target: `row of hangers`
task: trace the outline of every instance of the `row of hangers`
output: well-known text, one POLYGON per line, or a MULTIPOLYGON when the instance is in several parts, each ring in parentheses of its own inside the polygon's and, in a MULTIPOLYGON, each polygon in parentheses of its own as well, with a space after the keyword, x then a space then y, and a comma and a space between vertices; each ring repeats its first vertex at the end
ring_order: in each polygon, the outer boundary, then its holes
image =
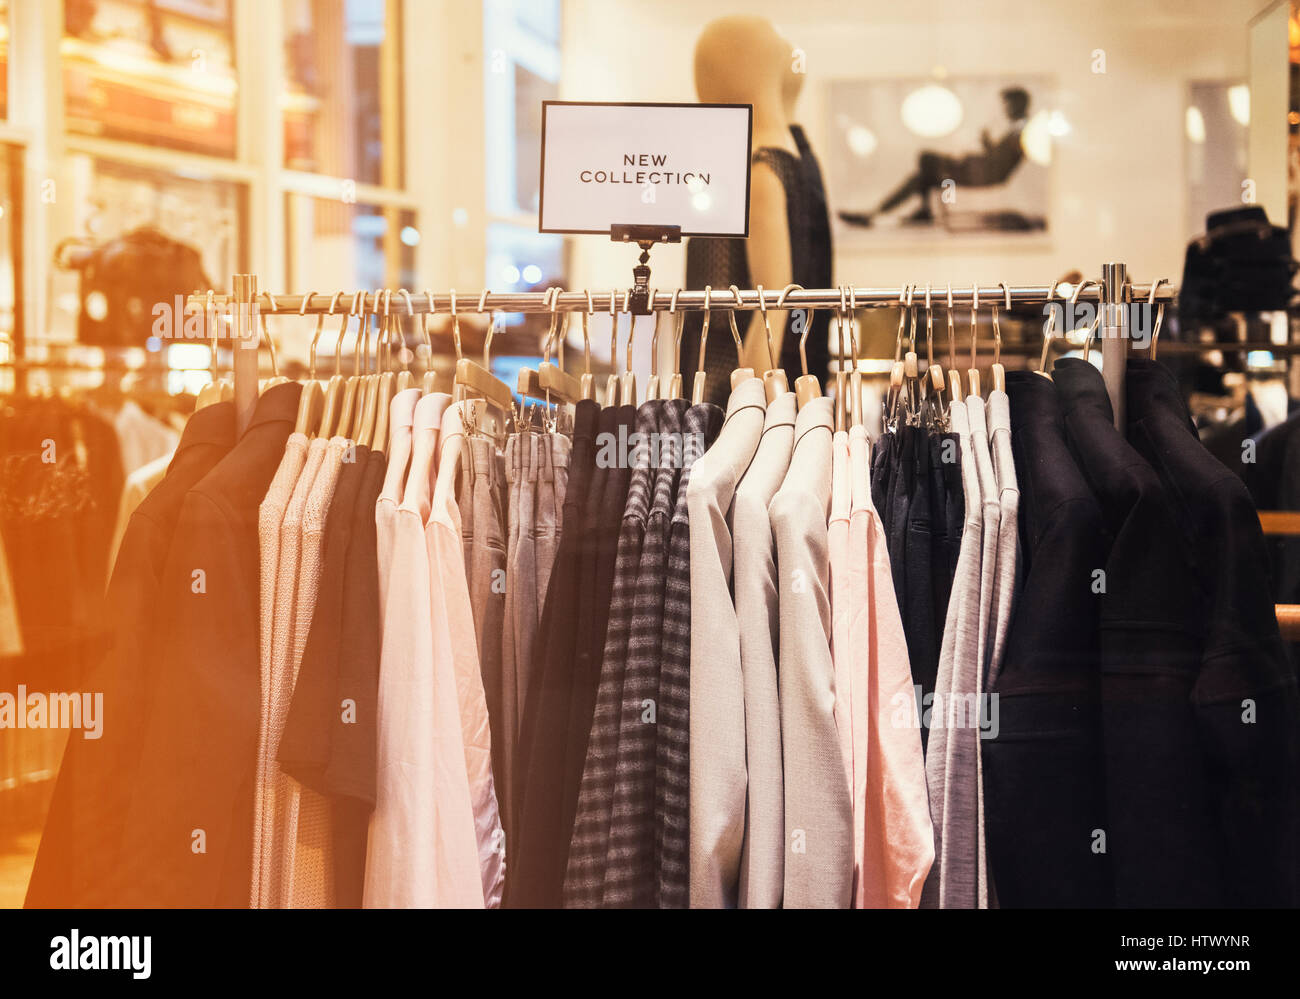
MULTIPOLYGON (((328 310, 319 314, 311 342, 309 369, 294 430, 312 436, 344 436, 374 448, 387 448, 389 404, 396 393, 416 385, 404 341, 395 353, 394 341, 400 340, 399 314, 392 305, 396 294, 411 318, 417 315, 408 290, 357 292, 346 314, 336 309, 343 292, 335 292, 328 310), (344 377, 340 365, 324 385, 316 377, 317 346, 327 318, 338 314, 342 319, 335 341, 336 359, 354 315, 358 321, 352 374, 344 377), (372 365, 370 320, 378 322, 372 365), (403 365, 392 371, 394 355, 403 365)), ((923 380, 916 351, 918 285, 905 285, 899 296, 900 314, 885 410, 888 420, 946 422, 945 392, 951 400, 964 397, 956 359, 953 291, 947 285, 948 372, 935 360, 933 346, 934 304, 931 284, 925 287, 927 369, 923 380)), ((523 397, 543 402, 549 415, 557 405, 596 399, 595 379, 591 371, 589 320, 595 312, 590 291, 581 318, 585 369, 577 377, 563 370, 569 316, 561 324, 558 304, 561 288, 551 287, 544 295, 551 316, 539 367, 521 369, 516 390, 523 397)), ((491 314, 480 364, 463 355, 456 292, 449 293, 452 333, 457 359, 453 384, 455 401, 466 401, 466 429, 492 435, 502 442, 507 428, 524 422, 508 385, 490 373, 490 352, 498 316, 491 314)), ((864 423, 855 290, 841 285, 837 315, 836 429, 864 423)), ((740 288, 730 285, 730 304, 718 292, 738 355, 730 380, 732 388, 751 378, 762 377, 768 402, 789 390, 785 373, 778 365, 763 288, 757 287, 769 365, 760 375, 744 364, 744 345, 734 313, 742 304, 740 288)), ((685 398, 680 349, 686 311, 676 308, 680 288, 672 293, 667 312, 676 317, 673 373, 662 379, 658 370, 658 325, 655 321, 646 399, 685 398)), ((606 377, 604 405, 637 402, 637 385, 631 362, 637 320, 632 316, 622 368, 606 377)), ((819 378, 808 371, 806 346, 815 310, 806 308, 799 346, 802 373, 793 386, 799 409, 823 394, 819 378)), ((707 376, 704 367, 714 291, 706 285, 698 361, 690 401, 698 404, 705 396, 707 376)), ((267 317, 280 313, 274 296, 263 292, 270 309, 260 311, 260 336, 270 352, 272 376, 260 385, 262 390, 288 380, 279 375, 273 338, 267 329, 267 317)), ((980 394, 980 372, 977 367, 979 291, 976 284, 970 307, 971 362, 966 374, 971 394, 980 394)), ((994 390, 1005 390, 1005 370, 1002 364, 998 300, 990 304, 995 349, 991 375, 994 390)), ((611 359, 617 365, 618 314, 629 312, 630 291, 624 291, 621 310, 615 293, 610 295, 611 359)), ((231 381, 215 379, 199 393, 197 407, 233 397, 231 381)), ((1050 311, 1038 373, 1049 378, 1045 367, 1057 317, 1050 311)), ((427 313, 420 313, 419 330, 430 359, 433 353, 427 313)), ((436 390, 436 373, 427 369, 419 386, 426 395, 436 390)), ((792 282, 779 293, 775 309, 783 311, 788 294, 803 287, 792 282)), ((1085 360, 1100 319, 1099 309, 1083 346, 1085 360)), ((1093 281, 1077 283, 1069 300, 1072 307, 1093 281)), ((1165 307, 1161 302, 1152 337, 1153 357, 1165 307)), ((1003 308, 1011 309, 1011 290, 1001 281, 1003 308)), ((488 290, 480 292, 476 312, 482 315, 488 290)), ((1153 304, 1163 278, 1152 285, 1148 305, 1153 304)), ((314 293, 304 296, 298 314, 303 316, 314 293)), ((1057 282, 1052 283, 1048 300, 1054 300, 1057 282)), ((214 294, 207 293, 210 311, 214 294)))

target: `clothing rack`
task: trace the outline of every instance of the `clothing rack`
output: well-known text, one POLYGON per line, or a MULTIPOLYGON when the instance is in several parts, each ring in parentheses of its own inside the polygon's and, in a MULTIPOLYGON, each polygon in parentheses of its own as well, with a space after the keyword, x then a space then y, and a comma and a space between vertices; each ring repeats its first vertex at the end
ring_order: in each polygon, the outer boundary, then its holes
MULTIPOLYGON (((1072 300, 1101 304, 1100 337, 1106 382, 1118 428, 1123 426, 1123 364, 1127 346, 1128 302, 1167 303, 1176 299, 1177 289, 1162 280, 1156 283, 1154 297, 1151 285, 1132 285, 1124 263, 1104 263, 1102 281, 1086 281, 1068 296, 1060 293, 1057 284, 1013 286, 1004 284, 968 287, 928 286, 931 308, 984 306, 1033 305, 1072 300)), ((369 315, 381 308, 412 314, 503 312, 557 312, 628 313, 632 289, 604 291, 562 292, 554 296, 539 292, 419 293, 408 296, 364 291, 336 296, 319 294, 274 296, 274 309, 282 314, 348 314, 360 307, 369 315)), ((647 298, 648 312, 776 309, 839 309, 850 302, 856 308, 924 307, 926 303, 926 286, 916 284, 904 287, 868 287, 763 289, 744 289, 734 296, 729 289, 652 291, 647 298)), ((195 294, 188 297, 187 310, 232 309, 235 340, 256 342, 255 305, 259 299, 256 274, 236 274, 233 295, 195 294)), ((257 350, 235 350, 234 355, 234 397, 238 432, 248 424, 257 399, 258 363, 257 350)))

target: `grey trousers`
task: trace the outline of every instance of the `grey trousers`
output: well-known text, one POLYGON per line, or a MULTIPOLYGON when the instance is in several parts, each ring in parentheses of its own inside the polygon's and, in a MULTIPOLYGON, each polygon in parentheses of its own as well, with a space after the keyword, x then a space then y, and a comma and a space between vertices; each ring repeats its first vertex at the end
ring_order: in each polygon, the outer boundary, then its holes
MULTIPOLYGON (((505 787, 503 820, 508 844, 514 829, 515 774, 523 772, 517 754, 524 707, 536 674, 535 640, 559 543, 571 444, 567 435, 527 432, 509 437, 504 457, 505 477, 508 482, 505 591, 501 640, 502 765, 497 779, 505 787)), ((497 744, 497 728, 493 728, 494 748, 497 744)))

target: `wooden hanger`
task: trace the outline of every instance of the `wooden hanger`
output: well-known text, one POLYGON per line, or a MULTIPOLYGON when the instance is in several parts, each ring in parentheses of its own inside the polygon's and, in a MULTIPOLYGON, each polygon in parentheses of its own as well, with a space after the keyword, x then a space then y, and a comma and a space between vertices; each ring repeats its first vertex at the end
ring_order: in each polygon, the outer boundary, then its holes
POLYGON ((431 335, 428 328, 428 320, 435 312, 435 299, 433 293, 426 288, 425 294, 428 302, 428 313, 421 313, 420 327, 427 351, 426 358, 426 369, 421 380, 422 395, 432 394, 436 390, 437 376, 433 368, 433 360, 434 356, 431 335))
POLYGON ((595 391, 594 378, 591 372, 591 358, 589 328, 589 319, 594 313, 594 309, 590 290, 584 290, 587 303, 587 310, 581 316, 584 356, 584 371, 580 379, 580 400, 595 401, 596 397, 595 391))
POLYGON ((361 371, 362 342, 364 337, 368 339, 368 315, 366 311, 366 302, 367 292, 362 290, 355 293, 353 307, 358 308, 359 326, 354 343, 354 360, 353 373, 345 379, 342 400, 339 413, 339 420, 332 436, 342 436, 355 439, 354 434, 358 423, 357 416, 359 405, 358 395, 361 391, 363 386, 361 371))
POLYGON ((927 370, 929 381, 929 388, 938 406, 942 407, 942 398, 946 387, 943 369, 941 365, 935 362, 933 347, 933 319, 931 290, 931 285, 927 282, 925 297, 926 322, 927 370))
POLYGON ((763 374, 765 396, 768 403, 788 391, 788 383, 784 370, 777 363, 768 312, 765 303, 763 286, 759 283, 756 287, 758 298, 758 305, 763 325, 768 355, 769 367, 763 374))
POLYGON ((857 323, 856 316, 856 292, 851 284, 847 289, 848 297, 848 320, 852 367, 849 373, 849 409, 852 426, 865 426, 862 397, 863 389, 863 381, 860 366, 857 323))
MULTIPOLYGON (((380 320, 380 327, 376 335, 375 372, 366 376, 365 384, 364 407, 362 408, 358 432, 354 439, 359 444, 369 447, 373 444, 375 431, 378 421, 380 378, 380 357, 384 339, 389 331, 391 293, 387 289, 383 293, 384 309, 381 319, 378 310, 380 292, 376 290, 376 318, 380 320)), ((369 362, 369 340, 366 342, 366 357, 369 362)))
MULTIPOLYGON (((415 383, 414 376, 410 369, 410 362, 414 355, 406 346, 405 332, 401 330, 400 322, 397 322, 396 332, 401 344, 399 351, 399 358, 403 363, 403 369, 396 374, 394 394, 413 387, 415 383)), ((415 327, 415 315, 410 294, 406 289, 402 288, 397 292, 404 298, 408 311, 408 315, 412 321, 412 327, 415 327)), ((430 357, 432 352, 430 344, 430 357)))
POLYGON ((391 365, 392 345, 393 340, 400 331, 400 322, 397 314, 386 317, 387 328, 385 342, 384 362, 376 383, 376 393, 377 397, 375 413, 374 428, 370 443, 371 449, 388 453, 389 439, 389 423, 391 402, 398 389, 398 374, 386 369, 391 365))
POLYGON ((676 312, 678 296, 680 292, 680 288, 673 291, 670 302, 670 315, 676 315, 676 319, 674 339, 674 369, 670 379, 666 399, 683 399, 683 380, 681 370, 681 343, 684 330, 685 312, 680 313, 676 312))
MULTIPOLYGON (((992 307, 992 319, 995 350, 992 368, 993 390, 1005 392, 1005 369, 1000 362, 1001 340, 1000 326, 998 319, 998 307, 996 301, 992 307)), ((1003 289, 1005 309, 1009 312, 1011 308, 1011 294, 1006 282, 999 282, 999 286, 1003 289)))
MULTIPOLYGON (((806 340, 812 328, 813 308, 807 308, 804 327, 800 339, 799 348, 802 374, 795 383, 797 406, 800 410, 810 401, 822 395, 820 382, 817 376, 809 373, 806 352, 806 340)), ((778 298, 777 311, 784 310, 787 296, 791 290, 804 290, 801 285, 791 283, 784 287, 778 298)))
POLYGON ((742 300, 739 288, 734 284, 728 289, 732 292, 736 307, 728 310, 728 319, 730 328, 737 351, 737 366, 731 374, 730 383, 733 390, 744 382, 755 377, 754 368, 744 367, 744 348, 735 317, 735 308, 741 307, 742 300))
POLYGON ((1057 281, 1053 280, 1047 297, 1047 301, 1049 305, 1048 318, 1044 328, 1043 346, 1040 358, 1040 363, 1036 373, 1051 381, 1051 375, 1045 370, 1056 320, 1056 310, 1050 307, 1056 292, 1057 281))
MULTIPOLYGON (((271 377, 265 380, 260 389, 262 391, 288 382, 287 378, 279 375, 276 349, 268 328, 266 313, 259 310, 260 329, 262 338, 266 343, 271 363, 271 377)), ((270 304, 272 314, 278 314, 278 304, 273 296, 268 292, 263 292, 270 304)))
MULTIPOLYGON (((308 377, 303 387, 295 423, 295 433, 306 435, 319 425, 324 404, 324 391, 316 375, 317 344, 325 321, 325 313, 319 313, 309 349, 309 364, 308 377)), ((303 316, 314 292, 309 292, 301 300, 299 316, 303 316)))
POLYGON ((637 405, 636 377, 632 367, 632 356, 636 317, 630 313, 629 304, 630 292, 625 291, 622 311, 629 316, 629 332, 625 352, 625 359, 624 372, 620 379, 619 394, 624 404, 637 405))
POLYGON ((554 399, 564 403, 572 403, 579 398, 581 390, 578 380, 567 374, 557 365, 549 363, 559 324, 558 303, 560 287, 551 287, 545 294, 551 313, 551 323, 543 345, 543 361, 537 370, 522 368, 519 373, 517 391, 521 396, 543 400, 549 407, 554 399))
POLYGON ((840 298, 839 307, 836 311, 836 328, 837 360, 835 372, 835 389, 833 427, 836 432, 845 431, 847 427, 847 381, 845 375, 845 339, 844 335, 845 317, 847 310, 847 294, 844 286, 839 286, 840 298))
MULTIPOLYGON (((334 354, 334 363, 335 371, 326 384, 321 419, 316 428, 316 436, 330 438, 340 415, 346 380, 342 373, 342 344, 350 318, 354 312, 356 304, 355 297, 348 312, 344 314, 336 340, 334 354)), ((336 292, 332 298, 328 314, 333 315, 342 292, 336 292)))
POLYGON ((658 350, 659 328, 658 314, 654 313, 654 305, 657 294, 657 289, 652 289, 649 295, 649 305, 653 319, 651 357, 651 372, 648 380, 646 397, 647 401, 658 399, 660 390, 660 381, 658 371, 658 350))
POLYGON ((706 384, 705 361, 705 356, 711 313, 711 286, 706 285, 704 293, 704 312, 702 325, 697 369, 694 378, 692 394, 692 405, 699 405, 704 401, 706 384))
MULTIPOLYGON (((463 357, 453 289, 452 300, 453 333, 458 357, 455 376, 455 385, 480 397, 502 417, 502 426, 504 426, 504 418, 513 412, 513 395, 509 387, 490 372, 490 349, 496 326, 495 312, 491 317, 485 340, 482 366, 463 357)), ((482 314, 488 290, 484 289, 480 294, 478 312, 482 314)))
POLYGON ((973 397, 981 395, 980 375, 976 366, 977 360, 977 313, 979 301, 979 287, 977 282, 973 288, 970 316, 971 351, 971 366, 968 370, 969 395, 973 397))
POLYGON ((605 407, 619 406, 621 400, 620 395, 621 382, 617 372, 617 336, 618 326, 616 308, 617 291, 611 291, 609 312, 611 325, 610 335, 611 339, 610 362, 612 372, 606 377, 605 398, 605 407))

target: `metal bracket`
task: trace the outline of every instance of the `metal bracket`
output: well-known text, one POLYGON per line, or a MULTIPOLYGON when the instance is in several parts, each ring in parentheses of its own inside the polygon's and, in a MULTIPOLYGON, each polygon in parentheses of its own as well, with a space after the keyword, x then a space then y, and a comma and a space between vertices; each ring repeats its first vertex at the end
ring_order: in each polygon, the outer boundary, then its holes
POLYGON ((679 226, 616 224, 610 230, 611 240, 618 242, 636 242, 641 249, 638 265, 633 268, 634 285, 630 291, 628 309, 632 315, 647 315, 651 312, 649 300, 649 250, 658 243, 679 243, 681 239, 681 230, 679 226))

